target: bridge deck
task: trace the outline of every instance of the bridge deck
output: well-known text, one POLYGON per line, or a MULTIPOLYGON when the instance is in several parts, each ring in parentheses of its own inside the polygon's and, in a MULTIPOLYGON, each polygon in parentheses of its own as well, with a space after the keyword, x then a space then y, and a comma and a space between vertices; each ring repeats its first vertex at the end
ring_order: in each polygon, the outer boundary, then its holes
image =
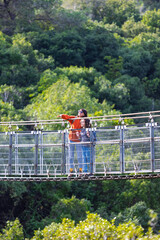
POLYGON ((153 179, 160 178, 160 173, 154 174, 150 174, 126 175, 108 175, 104 176, 98 175, 88 176, 66 177, 68 176, 62 177, 42 177, 38 176, 34 177, 24 177, 26 176, 20 177, 0 177, 0 181, 6 182, 5 181, 23 182, 27 181, 28 182, 41 182, 50 181, 54 182, 67 181, 93 181, 112 180, 123 180, 142 179, 153 179))

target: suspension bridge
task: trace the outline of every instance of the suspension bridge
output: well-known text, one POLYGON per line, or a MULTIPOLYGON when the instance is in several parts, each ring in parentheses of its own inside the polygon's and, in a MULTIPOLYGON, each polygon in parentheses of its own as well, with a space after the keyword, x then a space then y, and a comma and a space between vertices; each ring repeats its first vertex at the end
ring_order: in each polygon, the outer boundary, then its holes
MULTIPOLYGON (((153 111, 149 112, 115 115, 111 115, 94 117, 89 117, 93 127, 87 130, 96 133, 96 140, 88 142, 91 157, 88 163, 88 169, 92 169, 91 174, 79 174, 78 167, 78 162, 76 152, 74 155, 74 173, 69 177, 69 154, 70 144, 75 144, 68 141, 68 134, 70 130, 67 122, 61 119, 28 121, 6 122, 0 122, 0 125, 5 131, 0 132, 0 181, 82 181, 114 179, 116 180, 125 179, 147 179, 160 178, 160 125, 158 121, 160 120, 160 111, 153 111), (128 124, 128 120, 138 121, 138 124, 128 124), (24 126, 32 130, 19 130, 19 127, 23 128, 24 126), (47 129, 48 125, 50 130, 44 130, 47 129), (59 130, 51 130, 54 129, 61 129, 59 130)), ((76 144, 83 145, 83 141, 76 144)))

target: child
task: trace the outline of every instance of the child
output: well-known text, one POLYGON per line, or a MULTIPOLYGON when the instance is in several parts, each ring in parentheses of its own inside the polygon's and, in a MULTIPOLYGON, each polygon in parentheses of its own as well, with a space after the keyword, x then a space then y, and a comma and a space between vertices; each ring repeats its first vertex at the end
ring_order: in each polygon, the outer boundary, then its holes
POLYGON ((84 144, 82 144, 82 149, 83 163, 84 161, 83 168, 83 172, 86 173, 91 173, 92 171, 91 172, 92 167, 91 165, 93 164, 91 160, 91 149, 90 134, 89 130, 86 128, 91 128, 90 121, 89 119, 81 119, 81 129, 82 127, 80 134, 81 143, 82 142, 84 142, 84 144))

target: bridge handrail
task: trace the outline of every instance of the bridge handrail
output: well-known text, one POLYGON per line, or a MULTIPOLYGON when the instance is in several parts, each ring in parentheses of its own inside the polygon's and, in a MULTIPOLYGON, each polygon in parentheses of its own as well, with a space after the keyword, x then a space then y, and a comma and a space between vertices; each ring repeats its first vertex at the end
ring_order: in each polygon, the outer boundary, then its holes
MULTIPOLYGON (((90 116, 86 118, 88 118, 92 121, 98 122, 99 121, 113 121, 118 120, 119 122, 123 122, 124 120, 135 119, 147 119, 152 120, 160 117, 160 110, 155 111, 141 112, 135 113, 117 114, 108 115, 98 116, 90 116)), ((8 126, 8 124, 11 128, 11 126, 26 125, 30 126, 39 125, 43 125, 60 124, 64 124, 65 122, 65 121, 61 119, 56 119, 42 120, 34 119, 36 120, 20 121, 12 121, 0 122, 0 126, 8 126)), ((82 118, 77 118, 80 119, 82 118)))
MULTIPOLYGON (((130 174, 135 173, 136 175, 139 173, 156 173, 160 172, 160 158, 159 154, 160 144, 160 126, 153 122, 152 122, 142 127, 137 126, 133 127, 123 125, 115 127, 115 129, 101 128, 94 128, 89 131, 97 131, 97 140, 93 146, 92 141, 85 143, 92 146, 94 174, 100 176, 100 175, 117 174, 130 174)), ((21 178, 29 176, 49 177, 53 176, 56 177, 67 177, 69 166, 68 157, 69 149, 68 134, 69 130, 43 131, 38 130, 25 132, 18 132, 14 131, 8 132, 4 132, 0 134, 0 176, 21 176, 21 178)), ((75 170, 75 176, 77 179, 78 171, 78 162, 74 162, 75 170)), ((73 143, 71 144, 86 144, 83 142, 73 143)))

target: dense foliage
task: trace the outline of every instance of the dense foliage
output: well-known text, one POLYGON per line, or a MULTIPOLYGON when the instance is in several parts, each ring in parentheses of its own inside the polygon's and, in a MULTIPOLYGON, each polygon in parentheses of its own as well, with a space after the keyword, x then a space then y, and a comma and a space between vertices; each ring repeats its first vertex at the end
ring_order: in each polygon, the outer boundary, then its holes
MULTIPOLYGON (((64 218, 62 223, 54 223, 54 222, 40 231, 40 230, 35 231, 35 235, 33 236, 32 240, 53 239, 57 240, 66 239, 71 239, 75 240, 80 239, 89 239, 93 240, 100 239, 120 240, 127 239, 138 239, 145 240, 149 239, 154 240, 159 239, 158 235, 154 234, 150 228, 146 234, 142 227, 135 224, 130 221, 124 224, 120 224, 117 228, 114 224, 114 219, 110 222, 102 218, 96 214, 92 214, 88 213, 86 219, 75 226, 74 221, 64 218)), ((8 239, 23 240, 24 238, 21 223, 16 219, 14 222, 8 222, 6 227, 1 235, 1 239, 10 240, 8 239)))
MULTIPOLYGON (((156 0, 31 0, 24 1, 17 0, 0 0, 0 121, 6 121, 38 119, 55 119, 60 113, 77 114, 78 109, 83 107, 87 109, 90 115, 101 115, 156 110, 160 108, 160 2, 156 0)), ((81 239, 85 236, 91 239, 109 238, 113 239, 158 239, 160 208, 159 196, 160 198, 159 180, 137 180, 127 181, 78 182, 54 183, 0 183, 0 208, 1 216, 0 221, 1 239, 24 239, 24 236, 33 239, 72 239, 81 239), (92 213, 87 215, 87 211, 92 213)), ((0 131, 8 129, 0 127, 0 131)))

